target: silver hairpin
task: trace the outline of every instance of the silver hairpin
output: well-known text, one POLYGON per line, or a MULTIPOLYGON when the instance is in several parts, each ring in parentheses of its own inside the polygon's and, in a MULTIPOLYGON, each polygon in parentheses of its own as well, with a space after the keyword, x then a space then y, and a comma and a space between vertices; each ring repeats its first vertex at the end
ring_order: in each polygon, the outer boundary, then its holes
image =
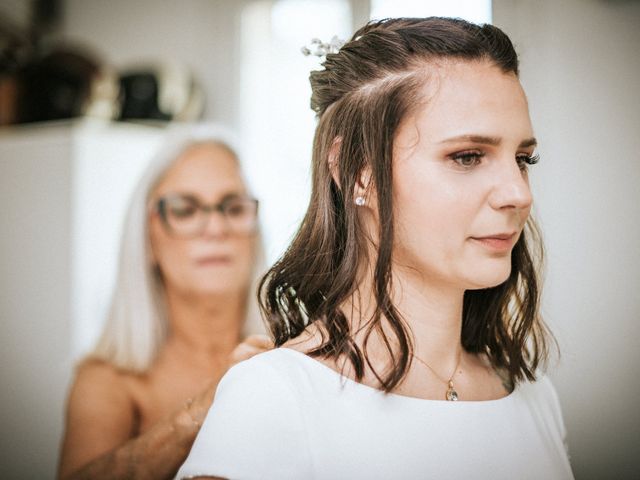
POLYGON ((317 38, 312 39, 310 46, 302 46, 301 51, 306 57, 311 55, 319 57, 323 57, 330 53, 337 53, 344 44, 345 42, 334 35, 328 43, 323 42, 317 38))

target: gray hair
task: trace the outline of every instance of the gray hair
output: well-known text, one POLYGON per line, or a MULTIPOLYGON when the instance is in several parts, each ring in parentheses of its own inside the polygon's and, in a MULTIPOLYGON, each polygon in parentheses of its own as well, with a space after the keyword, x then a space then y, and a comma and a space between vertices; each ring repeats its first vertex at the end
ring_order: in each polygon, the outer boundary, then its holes
MULTIPOLYGON (((229 149, 237 158, 240 166, 240 150, 232 134, 222 126, 209 124, 180 125, 169 128, 164 142, 144 172, 131 198, 125 220, 122 234, 116 283, 109 311, 103 331, 90 357, 105 361, 120 369, 136 372, 147 372, 167 338, 169 323, 163 283, 153 261, 149 232, 148 209, 151 194, 165 173, 185 150, 194 145, 204 143, 214 143, 229 149)), ((258 232, 251 286, 248 293, 244 334, 265 332, 261 321, 257 301, 253 293, 264 268, 264 250, 261 236, 258 232)))

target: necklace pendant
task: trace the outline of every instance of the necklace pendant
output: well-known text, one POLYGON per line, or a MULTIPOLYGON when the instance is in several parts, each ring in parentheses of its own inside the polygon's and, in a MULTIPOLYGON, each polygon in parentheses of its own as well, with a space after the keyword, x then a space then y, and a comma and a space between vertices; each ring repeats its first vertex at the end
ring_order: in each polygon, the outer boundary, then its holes
POLYGON ((446 393, 446 400, 449 401, 458 401, 458 394, 456 390, 454 389, 453 382, 450 381, 446 393))

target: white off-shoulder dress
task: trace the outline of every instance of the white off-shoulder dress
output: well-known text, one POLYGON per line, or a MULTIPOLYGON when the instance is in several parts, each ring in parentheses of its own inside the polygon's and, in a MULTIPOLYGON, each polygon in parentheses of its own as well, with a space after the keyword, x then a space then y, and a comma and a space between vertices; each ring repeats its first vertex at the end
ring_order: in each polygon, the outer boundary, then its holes
POLYGON ((219 383, 214 402, 187 458, 177 474, 178 479, 200 476, 216 476, 231 479, 351 479, 451 479, 534 480, 573 479, 565 442, 566 434, 558 399, 550 380, 544 376, 535 383, 521 383, 511 394, 498 400, 452 402, 420 399, 383 392, 348 379, 305 354, 286 348, 280 348, 256 356, 231 368, 219 383))

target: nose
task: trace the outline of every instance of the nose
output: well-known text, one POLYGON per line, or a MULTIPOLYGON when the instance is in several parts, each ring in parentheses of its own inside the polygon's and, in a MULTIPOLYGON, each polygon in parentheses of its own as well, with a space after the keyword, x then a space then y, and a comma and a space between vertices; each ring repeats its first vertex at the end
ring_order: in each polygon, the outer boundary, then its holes
POLYGON ((215 210, 206 213, 207 219, 206 217, 204 229, 202 235, 207 238, 215 238, 226 237, 230 231, 225 217, 222 212, 215 210))
POLYGON ((504 209, 528 209, 531 205, 533 200, 528 180, 527 173, 522 171, 517 163, 511 158, 509 162, 504 162, 494 177, 496 180, 493 186, 489 200, 491 207, 497 210, 504 209))

